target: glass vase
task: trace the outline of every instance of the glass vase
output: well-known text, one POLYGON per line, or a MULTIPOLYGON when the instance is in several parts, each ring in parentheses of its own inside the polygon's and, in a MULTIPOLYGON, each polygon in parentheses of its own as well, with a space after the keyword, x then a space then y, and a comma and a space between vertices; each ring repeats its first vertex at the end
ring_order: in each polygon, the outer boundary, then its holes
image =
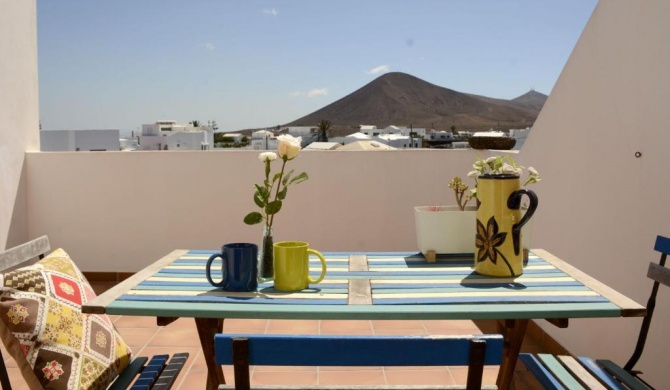
POLYGON ((266 282, 274 279, 274 265, 273 242, 272 227, 265 225, 263 228, 262 242, 259 248, 259 262, 258 267, 259 271, 258 278, 258 282, 266 282))

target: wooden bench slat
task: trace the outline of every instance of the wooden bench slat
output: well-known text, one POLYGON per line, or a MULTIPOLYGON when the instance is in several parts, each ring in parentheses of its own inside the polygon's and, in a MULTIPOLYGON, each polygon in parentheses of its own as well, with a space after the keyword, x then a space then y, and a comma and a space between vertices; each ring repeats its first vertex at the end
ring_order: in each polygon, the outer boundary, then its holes
POLYGON ((554 356, 550 354, 537 354, 538 357, 542 362, 554 375, 567 389, 574 390, 586 390, 579 381, 576 380, 569 371, 565 369, 558 359, 554 356))
POLYGON ((591 375, 575 358, 571 356, 558 356, 558 358, 561 362, 574 376, 590 390, 609 390, 604 386, 598 380, 598 379, 591 375))
POLYGON ((648 390, 649 388, 625 370, 609 360, 596 360, 597 363, 603 367, 612 375, 617 378, 632 390, 648 390))
POLYGON ((577 359, 586 369, 603 383, 607 386, 615 390, 628 390, 618 382, 605 370, 593 359, 588 357, 578 357, 577 359))
POLYGON ((649 266, 647 276, 649 278, 666 286, 670 286, 670 269, 660 265, 652 262, 649 266))
POLYGON ((546 390, 565 390, 564 386, 559 381, 534 355, 526 353, 519 354, 519 360, 521 360, 529 370, 546 390))

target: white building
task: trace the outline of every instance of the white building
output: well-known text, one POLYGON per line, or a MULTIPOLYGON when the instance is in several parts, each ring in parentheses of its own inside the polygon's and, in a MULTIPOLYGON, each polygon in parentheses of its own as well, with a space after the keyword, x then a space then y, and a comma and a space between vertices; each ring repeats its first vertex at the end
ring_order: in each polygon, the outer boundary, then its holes
POLYGON ((354 142, 363 141, 368 141, 372 140, 372 136, 366 134, 361 132, 357 132, 346 136, 344 138, 344 144, 346 145, 354 142))
POLYGON ((452 132, 443 131, 439 131, 431 130, 433 131, 429 132, 426 138, 428 140, 452 140, 454 137, 452 132))
POLYGON ((120 142, 120 130, 109 129, 107 130, 44 130, 40 131, 40 137, 41 151, 118 151, 121 149, 120 142))
POLYGON ((317 131, 317 127, 313 126, 294 126, 292 127, 286 127, 281 129, 281 131, 285 131, 289 134, 295 137, 299 136, 305 138, 313 134, 317 131))
POLYGON ((410 137, 409 136, 413 132, 415 137, 425 137, 426 133, 426 128, 418 128, 400 127, 391 125, 383 129, 379 129, 375 126, 369 125, 361 125, 360 128, 360 133, 371 136, 375 136, 389 134, 398 134, 410 137))
POLYGON ((271 131, 267 130, 260 130, 252 133, 252 135, 249 143, 252 150, 276 150, 278 145, 275 134, 271 131))
POLYGON ((203 126, 195 127, 191 125, 178 124, 176 121, 168 120, 155 122, 154 124, 143 124, 141 133, 138 137, 138 150, 209 150, 213 144, 213 128, 210 126, 203 126))
POLYGON ((312 142, 303 149, 306 150, 333 150, 337 149, 342 146, 340 143, 336 142, 312 142))
POLYGON ((372 139, 378 142, 398 149, 409 148, 421 148, 421 138, 412 138, 408 136, 397 134, 384 134, 376 136, 372 139))

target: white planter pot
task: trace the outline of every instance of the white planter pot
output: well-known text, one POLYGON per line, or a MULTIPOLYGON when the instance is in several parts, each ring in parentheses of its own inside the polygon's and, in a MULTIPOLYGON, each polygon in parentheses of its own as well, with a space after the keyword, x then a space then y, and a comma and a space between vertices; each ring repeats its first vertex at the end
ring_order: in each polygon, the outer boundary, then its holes
POLYGON ((422 254, 428 258, 429 254, 450 254, 475 253, 476 221, 476 206, 468 206, 464 212, 457 206, 417 206, 414 210, 418 246, 422 254))

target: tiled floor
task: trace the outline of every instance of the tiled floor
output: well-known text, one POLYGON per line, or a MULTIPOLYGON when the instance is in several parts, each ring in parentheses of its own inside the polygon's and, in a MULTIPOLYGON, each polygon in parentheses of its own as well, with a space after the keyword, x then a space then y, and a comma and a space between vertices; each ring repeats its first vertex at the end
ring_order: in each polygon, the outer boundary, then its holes
MULTIPOLYGON (((358 384, 365 385, 426 384, 445 385, 465 383, 466 372, 465 368, 449 367, 373 367, 369 368, 347 367, 253 367, 251 381, 255 384, 272 384, 333 385, 358 384)), ((409 335, 496 333, 494 321, 406 321, 384 320, 362 321, 308 320, 243 320, 229 319, 224 322, 224 331, 232 333, 268 333, 382 335, 400 334, 409 335)), ((182 318, 165 327, 157 327, 155 317, 114 316, 113 320, 117 328, 135 354, 147 356, 163 353, 190 352, 190 358, 173 388, 186 390, 205 389, 206 369, 193 319, 182 318)), ((528 374, 523 364, 518 363, 513 387, 518 390, 542 388, 528 374)), ((11 382, 15 390, 27 389, 14 362, 10 359, 7 363, 11 382)), ((543 349, 527 334, 522 351, 539 352, 543 349)), ((484 384, 494 384, 498 369, 485 369, 484 384)), ((232 367, 224 366, 224 373, 229 383, 233 379, 232 367)), ((109 286, 98 283, 93 285, 99 292, 109 286)), ((6 359, 8 354, 3 350, 3 355, 6 359)))

